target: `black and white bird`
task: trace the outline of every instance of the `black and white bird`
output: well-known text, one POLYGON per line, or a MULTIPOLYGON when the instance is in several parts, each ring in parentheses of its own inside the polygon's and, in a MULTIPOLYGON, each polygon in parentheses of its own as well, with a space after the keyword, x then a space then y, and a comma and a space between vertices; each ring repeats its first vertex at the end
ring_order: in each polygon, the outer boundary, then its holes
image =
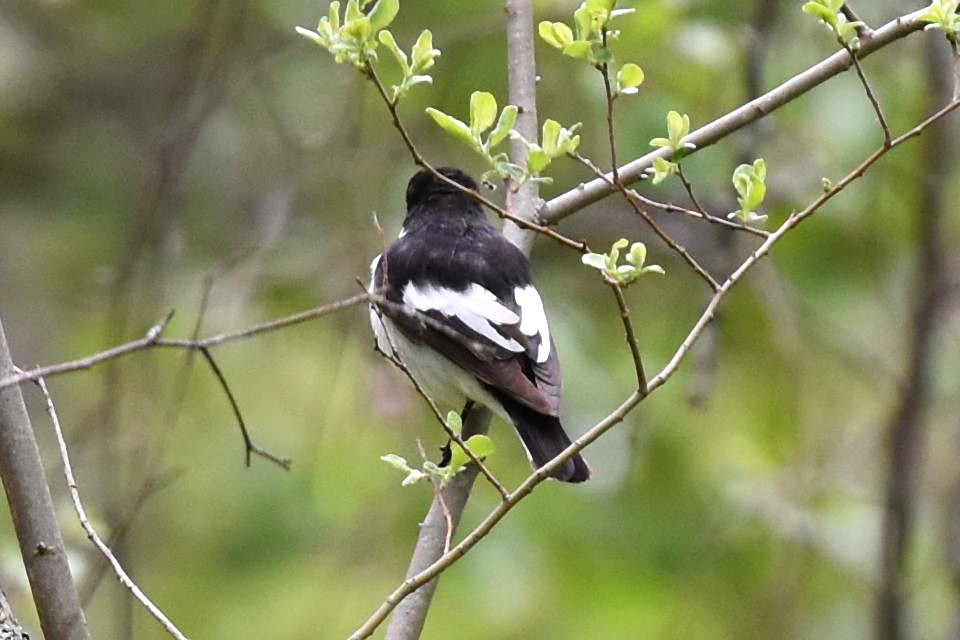
MULTIPOLYGON (((406 193, 407 214, 398 239, 381 255, 373 259, 371 291, 380 291, 391 304, 372 308, 370 319, 379 350, 388 355, 395 353, 427 393, 443 408, 459 410, 467 400, 483 404, 515 427, 535 469, 541 467, 572 443, 559 422, 561 377, 558 358, 540 296, 532 282, 531 268, 525 256, 489 222, 483 209, 473 198, 427 171, 420 171, 410 179, 406 193), (432 319, 431 323, 405 310, 411 308, 432 319)), ((579 453, 553 472, 553 478, 568 482, 581 482, 589 478, 591 471, 579 453)), ((469 189, 477 190, 476 182, 460 169, 442 168, 440 174, 469 189)))

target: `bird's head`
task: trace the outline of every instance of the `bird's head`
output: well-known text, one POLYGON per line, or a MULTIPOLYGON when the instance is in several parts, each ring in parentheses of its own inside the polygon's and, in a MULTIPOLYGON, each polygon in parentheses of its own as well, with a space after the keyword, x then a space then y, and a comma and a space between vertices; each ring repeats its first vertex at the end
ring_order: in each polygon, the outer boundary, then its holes
MULTIPOLYGON (((432 196, 452 194, 462 194, 462 191, 455 186, 439 178, 428 170, 421 170, 410 179, 406 193, 406 202, 408 211, 414 207, 423 203, 432 196)), ((471 190, 477 191, 477 183, 465 172, 457 168, 443 167, 436 170, 437 172, 451 181, 471 190)))

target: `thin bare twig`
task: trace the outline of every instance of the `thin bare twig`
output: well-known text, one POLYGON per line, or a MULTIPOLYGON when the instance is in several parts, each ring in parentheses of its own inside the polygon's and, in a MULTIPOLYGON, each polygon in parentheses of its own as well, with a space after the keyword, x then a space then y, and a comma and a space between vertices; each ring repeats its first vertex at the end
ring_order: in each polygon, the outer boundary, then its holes
POLYGON ((856 27, 857 34, 861 37, 869 37, 873 32, 871 28, 863 21, 859 19, 857 15, 849 5, 849 3, 845 3, 841 8, 841 11, 850 23, 859 23, 856 27))
POLYGON ((624 326, 625 333, 625 337, 630 349, 637 377, 637 388, 640 393, 645 395, 647 390, 647 380, 638 342, 632 322, 630 310, 625 298, 622 288, 618 283, 605 277, 605 282, 610 286, 615 296, 620 313, 621 320, 624 326))
POLYGON ((48 378, 73 371, 89 369, 103 362, 117 358, 130 353, 155 347, 167 347, 189 349, 199 349, 203 347, 211 347, 297 324, 366 302, 370 300, 369 294, 363 293, 351 297, 286 317, 256 325, 239 331, 220 334, 198 340, 184 339, 167 339, 160 337, 172 316, 172 312, 161 322, 151 327, 143 337, 76 360, 25 370, 17 374, 0 379, 0 389, 30 381, 43 377, 48 378))
MULTIPOLYGON (((444 516, 446 527, 443 553, 448 553, 451 545, 453 530, 453 517, 444 497, 440 481, 432 475, 427 475, 434 489, 435 498, 440 506, 444 516)), ((418 438, 417 446, 422 462, 427 462, 429 459, 423 446, 422 442, 418 438)))
POLYGON ((200 346, 199 350, 217 379, 227 398, 239 426, 245 447, 245 463, 248 468, 251 464, 251 454, 255 454, 267 460, 276 464, 289 471, 292 465, 292 459, 278 456, 257 445, 250 436, 238 404, 222 371, 213 357, 208 347, 200 346))
MULTIPOLYGON (((690 209, 671 203, 659 202, 641 194, 634 189, 624 186, 628 194, 642 205, 669 213, 677 213, 681 214, 734 230, 746 232, 765 238, 770 235, 768 231, 723 218, 711 215, 706 215, 702 212, 690 209)), ((575 152, 569 156, 586 166, 599 179, 607 179, 605 173, 587 157, 575 152)))
POLYGON ((110 549, 99 536, 88 519, 80 497, 77 483, 73 472, 66 443, 54 404, 43 377, 36 380, 45 399, 47 412, 53 424, 64 469, 64 474, 73 505, 79 521, 87 536, 110 563, 119 581, 164 628, 171 636, 180 640, 187 640, 187 636, 181 632, 169 618, 156 606, 130 577, 110 549))
POLYGON ((678 160, 677 165, 677 175, 689 197, 695 209, 699 212, 709 221, 713 220, 715 217, 708 213, 706 209, 702 206, 694 192, 692 184, 688 179, 683 170, 682 165, 678 160))
POLYGON ((884 144, 889 145, 892 137, 891 131, 888 123, 884 115, 878 99, 869 82, 863 70, 858 58, 857 54, 849 45, 842 41, 838 41, 841 45, 848 53, 852 60, 855 71, 878 120, 883 132, 884 144))

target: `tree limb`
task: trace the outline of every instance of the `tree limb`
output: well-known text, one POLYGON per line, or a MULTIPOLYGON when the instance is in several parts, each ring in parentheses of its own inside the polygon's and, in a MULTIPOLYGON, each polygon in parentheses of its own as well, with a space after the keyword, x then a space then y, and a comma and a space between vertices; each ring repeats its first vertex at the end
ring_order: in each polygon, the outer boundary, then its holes
MULTIPOLYGON (((55 640, 89 640, 90 636, 72 577, 42 461, 20 388, 13 386, 0 392, 0 472, 20 549, 44 636, 55 640)), ((0 322, 0 376, 6 377, 14 374, 15 369, 3 329, 0 322)))

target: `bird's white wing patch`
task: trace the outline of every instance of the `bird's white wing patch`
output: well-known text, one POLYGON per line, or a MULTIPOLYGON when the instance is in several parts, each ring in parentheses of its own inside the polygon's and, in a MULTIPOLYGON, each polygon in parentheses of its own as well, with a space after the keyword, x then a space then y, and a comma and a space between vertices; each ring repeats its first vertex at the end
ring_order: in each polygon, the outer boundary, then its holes
POLYGON ((403 302, 423 312, 435 310, 448 317, 456 317, 468 327, 496 344, 513 352, 523 352, 525 348, 515 340, 499 333, 494 326, 513 325, 520 322, 520 316, 501 304, 492 292, 475 283, 463 292, 432 285, 417 286, 410 281, 403 290, 403 302))
POLYGON ((533 285, 528 285, 524 287, 517 287, 514 291, 515 300, 520 309, 520 330, 523 334, 531 337, 539 334, 540 340, 536 360, 539 364, 545 362, 550 354, 550 333, 541 298, 539 294, 533 285))

